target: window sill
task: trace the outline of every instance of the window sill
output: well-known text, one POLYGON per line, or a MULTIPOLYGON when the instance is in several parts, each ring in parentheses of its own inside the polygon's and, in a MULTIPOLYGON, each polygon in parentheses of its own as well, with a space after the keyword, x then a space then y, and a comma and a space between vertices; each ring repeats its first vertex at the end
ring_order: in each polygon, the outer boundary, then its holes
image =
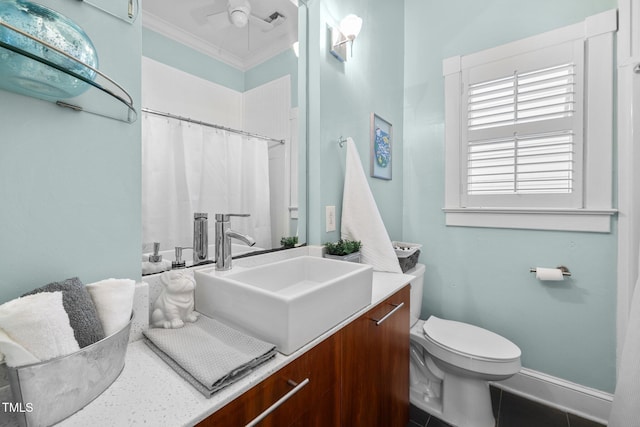
POLYGON ((611 229, 611 216, 618 214, 616 209, 526 209, 502 208, 443 208, 446 218, 446 226, 453 226, 501 228, 569 231, 594 232, 609 233, 611 229))

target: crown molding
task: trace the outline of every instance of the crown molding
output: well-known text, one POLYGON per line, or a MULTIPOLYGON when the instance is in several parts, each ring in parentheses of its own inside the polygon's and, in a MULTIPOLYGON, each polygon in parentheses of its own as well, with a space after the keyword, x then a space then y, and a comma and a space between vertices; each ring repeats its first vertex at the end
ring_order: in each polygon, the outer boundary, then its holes
POLYGON ((191 48, 199 52, 244 72, 291 48, 291 43, 283 38, 269 47, 256 52, 244 60, 228 51, 210 43, 196 36, 153 14, 143 10, 142 14, 144 27, 191 48))
POLYGON ((220 61, 235 68, 245 71, 245 65, 243 60, 227 51, 187 32, 167 21, 153 14, 143 10, 142 17, 142 23, 144 27, 189 47, 212 58, 220 61))

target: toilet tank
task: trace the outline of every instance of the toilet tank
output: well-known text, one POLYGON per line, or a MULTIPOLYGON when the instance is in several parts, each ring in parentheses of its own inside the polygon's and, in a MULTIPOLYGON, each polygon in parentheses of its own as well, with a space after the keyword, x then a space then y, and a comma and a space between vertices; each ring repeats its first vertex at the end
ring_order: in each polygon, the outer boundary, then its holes
POLYGON ((413 326, 419 319, 421 313, 423 292, 423 287, 425 268, 425 264, 416 264, 416 266, 404 273, 415 276, 415 279, 411 280, 410 301, 410 325, 413 326))

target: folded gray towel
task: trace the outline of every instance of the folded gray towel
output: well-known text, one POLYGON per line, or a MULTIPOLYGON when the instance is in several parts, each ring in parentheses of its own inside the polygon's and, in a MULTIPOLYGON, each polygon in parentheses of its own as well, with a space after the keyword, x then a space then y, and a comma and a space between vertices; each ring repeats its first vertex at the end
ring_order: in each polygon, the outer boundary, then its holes
POLYGON ((154 328, 144 332, 146 344, 170 366, 204 395, 209 398, 213 393, 245 376, 257 366, 275 355, 275 346, 247 335, 206 316, 200 316, 196 323, 187 323, 184 327, 177 329, 154 328))
POLYGON ((75 338, 80 348, 87 346, 104 338, 105 334, 94 303, 89 293, 83 284, 77 277, 73 277, 60 282, 53 282, 22 295, 23 296, 31 295, 43 292, 52 292, 61 291, 63 306, 66 312, 69 317, 69 321, 74 333, 75 338))

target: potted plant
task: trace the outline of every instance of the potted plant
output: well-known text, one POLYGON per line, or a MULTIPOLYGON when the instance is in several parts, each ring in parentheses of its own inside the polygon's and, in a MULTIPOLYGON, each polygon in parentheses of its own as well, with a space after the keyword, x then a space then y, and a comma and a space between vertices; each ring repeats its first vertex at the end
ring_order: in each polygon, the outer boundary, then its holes
POLYGON ((353 262, 360 262, 360 249, 362 245, 360 241, 348 240, 341 239, 338 241, 325 243, 325 257, 328 258, 336 259, 353 262))
POLYGON ((282 237, 280 243, 282 247, 286 249, 292 248, 296 247, 295 246, 298 242, 298 237, 296 236, 292 236, 290 237, 282 237))

